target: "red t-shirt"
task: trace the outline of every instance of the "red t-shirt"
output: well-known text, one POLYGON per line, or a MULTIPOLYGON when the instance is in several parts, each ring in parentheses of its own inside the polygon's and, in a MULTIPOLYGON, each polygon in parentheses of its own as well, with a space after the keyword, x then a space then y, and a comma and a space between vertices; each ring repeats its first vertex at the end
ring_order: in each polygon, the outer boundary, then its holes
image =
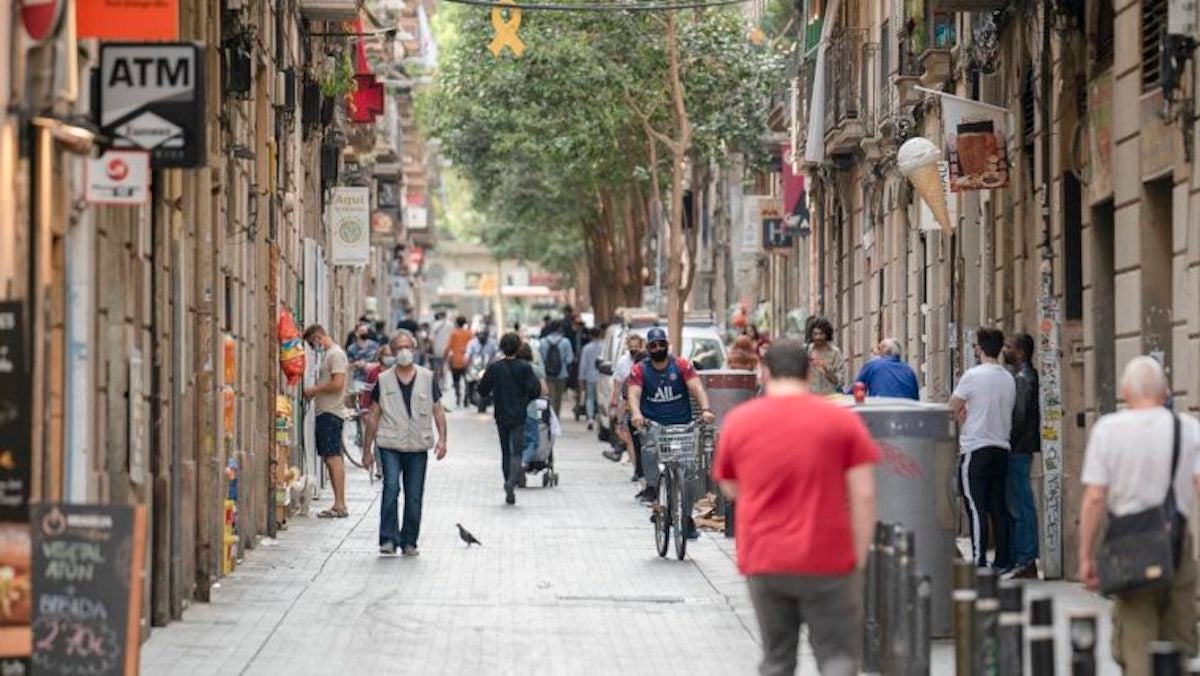
POLYGON ((855 412, 810 394, 759 398, 732 409, 722 425, 713 473, 716 479, 732 480, 738 483, 736 542, 739 570, 745 575, 774 574, 843 575, 853 571, 856 561, 845 477, 847 469, 865 463, 877 463, 881 453, 864 425, 855 412))

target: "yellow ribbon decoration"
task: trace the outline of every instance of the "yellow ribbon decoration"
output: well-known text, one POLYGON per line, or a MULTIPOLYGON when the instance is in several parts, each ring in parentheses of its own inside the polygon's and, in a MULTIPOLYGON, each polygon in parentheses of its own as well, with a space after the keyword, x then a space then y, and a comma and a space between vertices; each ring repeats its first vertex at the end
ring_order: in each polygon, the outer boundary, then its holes
POLYGON ((519 58, 525 50, 525 46, 517 33, 521 23, 522 12, 516 5, 515 0, 498 0, 498 4, 493 7, 491 14, 491 23, 497 34, 488 47, 495 57, 499 57, 502 51, 507 47, 519 58), (511 5, 509 20, 505 20, 503 16, 503 9, 501 5, 511 5))

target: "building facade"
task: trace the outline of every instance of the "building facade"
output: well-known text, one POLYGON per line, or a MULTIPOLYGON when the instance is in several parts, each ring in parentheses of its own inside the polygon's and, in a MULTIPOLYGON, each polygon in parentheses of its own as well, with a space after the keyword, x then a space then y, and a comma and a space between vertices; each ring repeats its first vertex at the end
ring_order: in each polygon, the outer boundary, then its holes
MULTIPOLYGON (((97 38, 76 18, 74 2, 61 1, 59 18, 45 36, 35 35, 9 5, 0 11, 0 274, 0 302, 11 308, 25 359, 11 379, 31 404, 18 421, 30 448, 14 444, 29 500, 146 505, 148 514, 145 610, 147 627, 178 619, 188 603, 207 600, 212 585, 264 536, 285 536, 288 468, 320 478, 299 392, 280 369, 280 317, 286 311, 298 327, 320 322, 339 341, 364 312, 394 327, 391 305, 413 309, 393 296, 414 285, 405 249, 411 248, 397 191, 436 184, 425 163, 397 172, 406 142, 400 113, 419 84, 399 78, 405 64, 425 63, 432 44, 427 23, 418 24, 418 5, 359 4, 337 0, 297 2, 178 0, 174 40, 197 44, 206 80, 197 95, 204 133, 186 132, 201 160, 189 168, 152 167, 147 198, 141 205, 105 205, 87 199, 88 163, 102 152, 91 83, 103 46, 132 38, 97 38), (335 265, 327 203, 334 187, 367 185, 373 213, 370 255, 364 265, 335 265), (386 105, 364 118, 354 116, 362 93, 373 92, 386 105)), ((433 245, 432 222, 421 221, 422 246, 433 245)), ((308 354, 309 379, 316 355, 308 354)))

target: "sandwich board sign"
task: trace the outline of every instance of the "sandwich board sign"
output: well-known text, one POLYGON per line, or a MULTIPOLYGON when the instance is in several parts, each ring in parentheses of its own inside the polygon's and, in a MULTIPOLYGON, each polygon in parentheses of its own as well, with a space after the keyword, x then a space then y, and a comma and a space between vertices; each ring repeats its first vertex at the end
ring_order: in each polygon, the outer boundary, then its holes
POLYGON ((190 43, 106 43, 101 45, 99 77, 99 121, 102 134, 112 139, 112 148, 148 151, 153 168, 185 168, 202 166, 205 162, 205 138, 204 63, 200 46, 190 43))

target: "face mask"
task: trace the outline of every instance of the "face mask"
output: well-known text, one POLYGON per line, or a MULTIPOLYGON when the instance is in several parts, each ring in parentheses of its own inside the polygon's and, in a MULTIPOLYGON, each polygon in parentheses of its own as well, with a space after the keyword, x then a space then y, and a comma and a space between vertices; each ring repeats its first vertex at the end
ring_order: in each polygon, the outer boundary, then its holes
POLYGON ((381 361, 382 365, 389 368, 395 365, 398 359, 394 356, 384 356, 381 361))
POLYGON ((395 363, 402 367, 406 367, 412 365, 414 358, 413 350, 405 348, 406 349, 400 349, 395 357, 395 363))
POLYGON ((314 352, 318 353, 323 352, 323 348, 319 345, 310 343, 309 346, 314 352))
POLYGON ((652 361, 662 361, 666 359, 668 353, 668 349, 655 349, 649 351, 649 355, 652 361))
POLYGON ((357 336, 360 340, 365 340, 368 338, 368 334, 365 332, 361 332, 357 334, 357 336))

